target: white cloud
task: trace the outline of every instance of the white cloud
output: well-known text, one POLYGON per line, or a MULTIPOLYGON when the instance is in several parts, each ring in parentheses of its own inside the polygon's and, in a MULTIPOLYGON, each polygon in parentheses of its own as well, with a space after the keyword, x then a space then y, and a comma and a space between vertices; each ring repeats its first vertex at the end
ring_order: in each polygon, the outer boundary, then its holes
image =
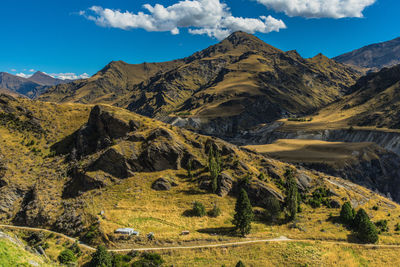
POLYGON ((32 76, 31 74, 27 74, 20 72, 22 73, 18 73, 14 75, 24 78, 28 78, 32 76))
MULTIPOLYGON (((90 75, 86 73, 81 74, 69 73, 50 73, 42 72, 45 74, 50 76, 54 78, 65 80, 70 80, 85 79, 90 77, 90 75)), ((22 73, 15 74, 15 75, 20 77, 27 78, 31 77, 32 75, 31 73, 27 74, 25 73, 20 72, 22 73)), ((29 70, 30 72, 34 72, 34 70, 29 70)))
POLYGON ((29 72, 35 72, 35 70, 34 69, 30 69, 29 72))
POLYGON ((114 10, 97 6, 93 6, 86 11, 81 11, 79 14, 95 22, 98 26, 118 28, 125 30, 139 28, 149 31, 170 32, 175 35, 180 33, 180 28, 187 28, 191 34, 205 34, 220 39, 224 38, 234 31, 241 30, 249 33, 253 33, 257 32, 266 33, 286 28, 284 22, 270 16, 257 18, 245 18, 232 16, 229 8, 225 3, 221 3, 220 0, 185 0, 166 7, 160 4, 152 5, 146 4, 142 7, 147 10, 147 13, 142 12, 134 13, 127 11, 114 10))
POLYGON ((18 70, 14 69, 11 69, 12 72, 16 72, 18 70))
POLYGON ((294 16, 298 16, 310 18, 336 18, 355 17, 359 18, 364 17, 362 13, 365 8, 375 3, 377 0, 255 0, 258 2, 278 12, 283 12, 287 15, 292 17, 294 16))
POLYGON ((48 75, 54 78, 65 80, 69 80, 84 79, 89 78, 90 76, 89 74, 85 73, 79 75, 74 73, 53 73, 49 74, 45 73, 48 75))

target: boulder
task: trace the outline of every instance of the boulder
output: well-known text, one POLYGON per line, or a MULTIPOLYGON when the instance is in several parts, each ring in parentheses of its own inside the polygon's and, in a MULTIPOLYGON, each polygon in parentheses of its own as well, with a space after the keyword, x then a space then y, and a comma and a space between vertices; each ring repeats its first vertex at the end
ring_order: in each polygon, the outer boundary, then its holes
POLYGON ((281 203, 284 199, 283 195, 282 195, 262 182, 258 180, 253 179, 253 181, 247 186, 246 190, 251 201, 253 205, 254 206, 265 207, 266 205, 266 201, 269 197, 273 197, 278 199, 281 203))
POLYGON ((219 181, 218 195, 222 197, 223 197, 229 194, 232 190, 234 185, 234 181, 232 177, 228 174, 223 172, 219 175, 218 179, 219 181))
POLYGON ((308 190, 311 186, 312 178, 311 178, 303 172, 298 172, 297 177, 297 184, 300 191, 304 192, 308 191, 308 190))
POLYGON ((166 178, 160 178, 153 182, 152 186, 152 189, 159 191, 166 191, 170 190, 172 186, 177 186, 177 184, 173 181, 170 180, 166 178))
POLYGON ((92 171, 101 170, 114 176, 118 178, 126 178, 132 176, 134 171, 136 171, 127 161, 124 155, 120 154, 116 149, 110 148, 99 157, 87 170, 92 171))

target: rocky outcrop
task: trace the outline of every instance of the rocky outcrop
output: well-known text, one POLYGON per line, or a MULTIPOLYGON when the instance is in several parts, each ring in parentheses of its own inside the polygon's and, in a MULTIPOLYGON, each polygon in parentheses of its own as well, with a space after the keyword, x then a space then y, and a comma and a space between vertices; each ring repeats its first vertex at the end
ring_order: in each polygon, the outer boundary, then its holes
POLYGON ((170 190, 173 186, 177 186, 178 184, 172 180, 167 178, 158 178, 152 185, 152 189, 159 191, 166 191, 170 190))
POLYGON ((92 171, 101 170, 114 176, 118 178, 126 178, 132 176, 134 171, 137 169, 130 165, 124 155, 120 154, 116 149, 110 148, 103 153, 87 170, 92 171))
POLYGON ((234 184, 234 180, 229 174, 222 172, 219 176, 218 178, 219 182, 218 190, 217 194, 222 197, 226 196, 227 195, 232 191, 234 184))
POLYGON ((113 140, 124 137, 126 136, 128 132, 137 130, 140 126, 140 122, 132 121, 127 123, 116 117, 111 114, 102 107, 100 106, 95 106, 91 111, 88 122, 84 126, 67 138, 52 146, 52 149, 56 151, 59 154, 70 154, 70 159, 78 159, 84 156, 89 155, 108 147, 113 144, 113 140))

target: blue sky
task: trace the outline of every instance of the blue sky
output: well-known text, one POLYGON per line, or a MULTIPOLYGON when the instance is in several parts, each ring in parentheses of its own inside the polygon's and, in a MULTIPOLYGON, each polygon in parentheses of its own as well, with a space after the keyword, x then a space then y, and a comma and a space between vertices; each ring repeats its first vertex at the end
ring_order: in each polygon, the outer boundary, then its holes
POLYGON ((296 1, 281 0, 186 0, 191 3, 179 4, 180 0, 104 0, 100 1, 74 0, 35 0, 3 0, 0 9, 0 22, 2 26, 0 46, 1 53, 0 70, 15 74, 22 73, 27 75, 37 69, 56 76, 67 77, 73 75, 64 73, 87 74, 92 75, 113 60, 123 60, 129 63, 156 62, 182 58, 216 43, 229 32, 238 29, 247 29, 266 42, 285 51, 296 49, 303 57, 311 57, 321 52, 327 56, 332 57, 372 43, 386 41, 400 36, 400 0, 324 0, 333 4, 321 6, 321 0, 299 0, 307 5, 301 7, 290 4, 296 1), (214 18, 220 15, 212 5, 218 4, 224 17, 217 19, 219 27, 210 30, 214 18), (205 6, 199 14, 190 12, 200 5, 205 6), (187 17, 176 18, 177 13, 189 12, 187 17), (139 11, 147 14, 143 18, 137 15, 139 11), (159 9, 151 11, 156 4, 160 4, 159 9), (99 8, 90 10, 93 5, 99 8), (189 34, 188 29, 195 30, 189 34), (145 3, 151 5, 144 8, 145 3), (171 9, 167 8, 178 3, 171 9), (265 18, 270 16, 274 19, 265 18))

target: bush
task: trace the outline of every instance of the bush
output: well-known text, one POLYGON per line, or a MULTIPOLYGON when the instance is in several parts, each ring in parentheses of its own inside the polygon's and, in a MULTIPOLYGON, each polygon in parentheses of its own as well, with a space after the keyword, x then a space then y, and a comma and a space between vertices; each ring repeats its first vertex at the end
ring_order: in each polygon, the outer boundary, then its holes
POLYGON ((165 262, 164 261, 160 255, 155 253, 145 253, 141 255, 141 259, 135 262, 130 266, 135 267, 148 267, 146 266, 153 267, 163 266, 161 265, 165 262))
POLYGON ((195 201, 193 205, 193 211, 192 209, 193 216, 195 216, 202 217, 206 215, 206 211, 204 205, 200 202, 195 201))
POLYGON ((245 267, 244 263, 240 260, 236 265, 235 267, 245 267))
POLYGON ((388 232, 389 231, 388 222, 387 220, 380 220, 376 222, 375 225, 377 228, 379 232, 380 233, 384 232, 388 232))
POLYGON ((77 261, 77 259, 75 255, 72 250, 68 249, 65 249, 59 254, 58 259, 61 264, 65 264, 75 262, 77 261))
POLYGON ((209 216, 211 217, 215 217, 214 218, 219 216, 221 213, 221 211, 219 207, 215 204, 214 203, 213 210, 212 208, 209 212, 209 216))
POLYGON ((129 263, 131 261, 132 257, 128 255, 118 254, 113 254, 112 265, 114 267, 126 267, 130 266, 129 263))
POLYGON ((79 246, 78 241, 76 241, 70 248, 71 252, 72 250, 74 254, 78 256, 78 257, 82 255, 82 252, 79 246))
POLYGON ((330 193, 328 189, 320 187, 322 188, 318 188, 313 192, 311 197, 308 202, 309 205, 314 208, 319 208, 321 205, 322 204, 327 207, 329 208, 330 206, 330 198, 329 198, 331 194, 330 193))
POLYGON ((352 226, 353 225, 354 215, 353 210, 351 206, 350 202, 345 202, 342 206, 340 213, 340 221, 344 224, 348 226, 352 226))
POLYGON ((400 223, 397 223, 395 227, 395 231, 400 231, 400 223))
POLYGON ((92 256, 92 260, 90 261, 89 266, 94 267, 112 267, 112 255, 108 252, 104 246, 100 245, 92 256))

